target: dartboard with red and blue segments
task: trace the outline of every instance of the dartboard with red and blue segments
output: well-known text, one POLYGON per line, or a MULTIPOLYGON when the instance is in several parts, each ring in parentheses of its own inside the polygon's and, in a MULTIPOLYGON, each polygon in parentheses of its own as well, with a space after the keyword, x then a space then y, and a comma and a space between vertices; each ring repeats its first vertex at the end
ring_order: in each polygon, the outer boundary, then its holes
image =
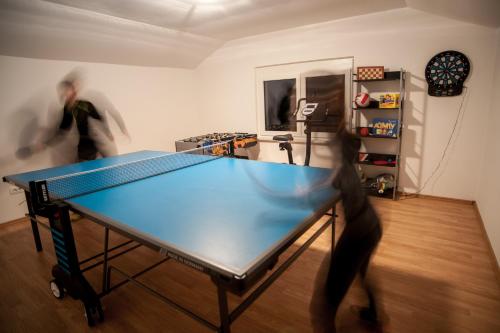
POLYGON ((470 63, 467 57, 462 53, 457 51, 449 50, 440 53, 431 58, 426 67, 425 74, 426 80, 428 84, 428 93, 432 96, 456 96, 461 94, 464 82, 469 74, 470 68, 470 63))

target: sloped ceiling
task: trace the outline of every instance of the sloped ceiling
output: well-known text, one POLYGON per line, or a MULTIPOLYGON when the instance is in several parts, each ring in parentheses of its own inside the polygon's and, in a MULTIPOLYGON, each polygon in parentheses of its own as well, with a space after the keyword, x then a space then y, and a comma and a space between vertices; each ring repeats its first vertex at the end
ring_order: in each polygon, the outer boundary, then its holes
POLYGON ((407 5, 412 8, 420 10, 434 14, 479 25, 483 25, 489 27, 496 28, 500 28, 500 0, 406 0, 407 5))
POLYGON ((410 6, 423 11, 492 27, 500 27, 500 0, 494 0, 200 0, 0 0, 0 54, 7 55, 39 58, 149 66, 160 66, 193 68, 228 40, 305 25, 410 6))
POLYGON ((406 6, 404 0, 237 0, 46 0, 52 2, 145 23, 162 27, 219 39, 228 40, 308 24, 402 7, 406 6))
POLYGON ((166 28, 108 15, 43 1, 29 0, 0 0, 0 54, 25 57, 134 65, 193 68, 214 50, 222 45, 224 41, 194 34, 166 28))

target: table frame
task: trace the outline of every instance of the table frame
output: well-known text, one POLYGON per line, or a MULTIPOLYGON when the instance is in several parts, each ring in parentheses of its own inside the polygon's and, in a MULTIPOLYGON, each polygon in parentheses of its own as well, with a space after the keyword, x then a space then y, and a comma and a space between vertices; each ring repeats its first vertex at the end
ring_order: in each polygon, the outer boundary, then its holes
POLYGON ((291 266, 300 255, 330 226, 332 227, 332 251, 335 243, 335 232, 336 204, 338 197, 334 198, 315 213, 304 226, 260 264, 259 268, 249 276, 239 277, 231 277, 214 270, 207 266, 199 266, 199 262, 193 262, 183 256, 169 251, 163 253, 166 257, 132 275, 128 275, 118 268, 110 264, 110 260, 127 253, 141 246, 145 246, 161 253, 165 250, 157 245, 77 209, 64 202, 58 202, 42 206, 33 201, 39 201, 34 195, 35 182, 31 182, 30 187, 31 191, 25 190, 29 218, 32 228, 36 251, 43 249, 38 228, 38 223, 51 231, 57 257, 58 253, 55 234, 60 226, 65 230, 67 252, 75 263, 69 272, 61 272, 62 260, 58 255, 58 262, 51 271, 54 277, 70 295, 83 301, 86 311, 86 315, 89 326, 94 326, 97 320, 102 321, 104 317, 100 300, 114 290, 130 282, 158 298, 162 301, 214 331, 224 333, 230 333, 232 323, 291 266), (137 280, 139 276, 170 260, 176 260, 209 275, 216 287, 219 311, 219 326, 207 320, 143 283, 137 280), (104 227, 104 246, 102 252, 78 262, 69 212, 71 210, 104 227), (321 219, 325 214, 330 216, 296 251, 275 269, 279 255, 285 251, 300 237, 321 219), (103 269, 101 293, 97 293, 84 277, 82 273, 102 265, 103 269), (249 294, 231 312, 228 305, 227 293, 231 292, 240 296, 256 285, 255 289, 249 294), (110 230, 130 239, 111 248, 109 248, 109 234, 110 230), (119 275, 125 279, 112 286, 111 281, 111 273, 119 275), (37 215, 48 217, 49 221, 49 226, 38 220, 37 215), (99 257, 103 257, 99 261, 83 268, 80 266, 99 257), (111 253, 133 243, 133 245, 113 255, 111 253), (265 274, 271 269, 272 273, 259 284, 265 274), (331 209, 333 213, 327 213, 331 209))

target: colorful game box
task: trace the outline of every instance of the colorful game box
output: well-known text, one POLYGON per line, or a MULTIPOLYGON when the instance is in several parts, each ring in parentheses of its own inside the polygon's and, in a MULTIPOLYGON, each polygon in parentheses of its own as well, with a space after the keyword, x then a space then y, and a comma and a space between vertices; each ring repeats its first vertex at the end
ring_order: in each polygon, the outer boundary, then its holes
POLYGON ((385 93, 387 94, 380 95, 379 102, 379 108, 395 108, 399 107, 399 102, 400 94, 398 93, 385 93))
POLYGON ((369 135, 379 137, 386 137, 397 138, 399 125, 399 121, 396 119, 378 118, 374 118, 372 122, 368 124, 370 131, 369 135))

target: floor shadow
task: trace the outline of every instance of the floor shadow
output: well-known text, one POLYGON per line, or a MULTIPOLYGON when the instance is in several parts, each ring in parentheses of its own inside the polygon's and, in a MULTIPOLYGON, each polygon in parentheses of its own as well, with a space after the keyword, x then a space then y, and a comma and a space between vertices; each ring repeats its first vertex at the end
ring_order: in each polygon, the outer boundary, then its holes
MULTIPOLYGON (((453 326, 457 324, 453 319, 455 314, 461 312, 448 300, 452 290, 451 286, 444 281, 433 279, 411 272, 401 271, 388 267, 372 264, 369 273, 369 278, 375 287, 383 324, 382 326, 375 327, 360 320, 354 310, 352 306, 367 306, 366 296, 358 280, 353 283, 340 308, 337 317, 337 333, 372 332, 453 332, 453 326)), ((326 253, 317 272, 314 284, 314 288, 309 309, 311 322, 314 332, 332 332, 333 319, 329 308, 325 300, 325 279, 329 269, 330 253, 326 253)))
POLYGON ((424 153, 424 147, 423 140, 425 139, 426 121, 426 115, 428 100, 428 96, 425 90, 426 83, 424 78, 411 73, 407 71, 406 78, 406 94, 404 104, 404 130, 402 136, 401 161, 401 167, 400 182, 404 184, 404 188, 417 191, 422 184, 422 177, 423 165, 421 161, 424 153), (418 107, 414 100, 421 94, 423 99, 417 104, 422 106, 418 107))

